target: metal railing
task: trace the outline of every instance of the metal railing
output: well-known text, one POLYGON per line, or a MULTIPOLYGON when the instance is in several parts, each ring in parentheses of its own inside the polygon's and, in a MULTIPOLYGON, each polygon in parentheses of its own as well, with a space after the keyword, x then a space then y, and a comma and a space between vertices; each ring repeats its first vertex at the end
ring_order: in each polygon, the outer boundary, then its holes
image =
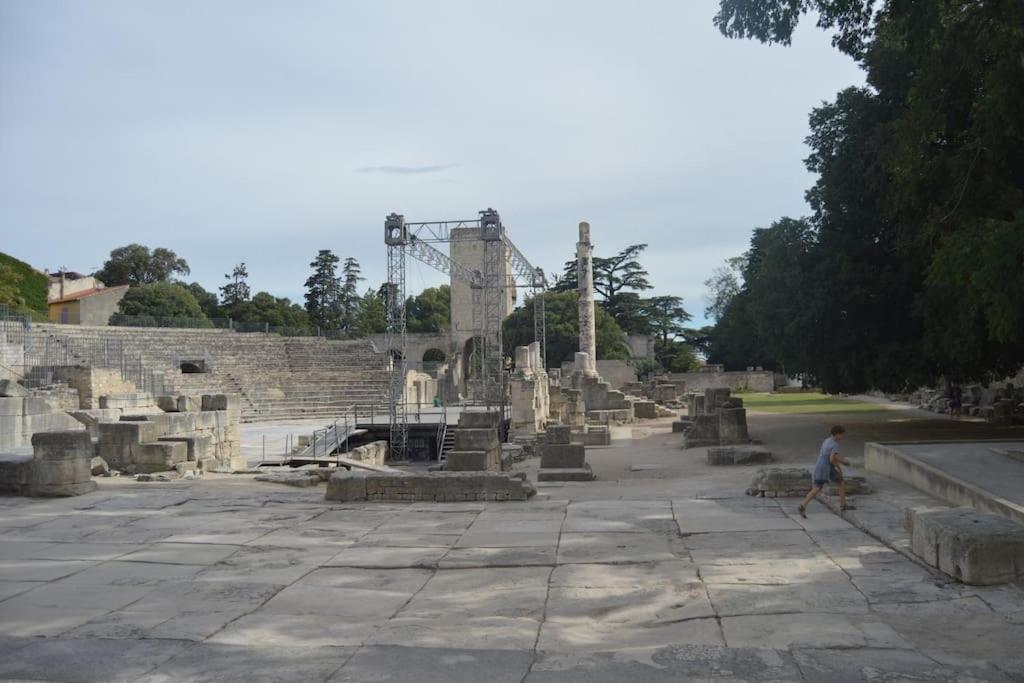
POLYGON ((48 386, 60 383, 61 368, 78 367, 88 367, 118 370, 122 380, 132 382, 138 391, 159 394, 168 393, 163 372, 150 370, 144 362, 141 354, 132 353, 125 345, 123 340, 105 337, 78 339, 50 332, 34 333, 31 318, 23 315, 12 315, 7 307, 0 307, 0 340, 8 344, 20 345, 22 349, 24 382, 26 386, 35 387, 48 386))

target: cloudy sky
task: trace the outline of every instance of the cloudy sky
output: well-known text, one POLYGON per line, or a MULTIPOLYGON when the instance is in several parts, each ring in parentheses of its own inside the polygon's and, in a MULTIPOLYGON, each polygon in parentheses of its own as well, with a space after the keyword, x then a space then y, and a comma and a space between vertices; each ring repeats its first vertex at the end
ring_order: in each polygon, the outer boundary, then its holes
MULTIPOLYGON (((726 39, 711 25, 717 0, 618 2, 576 1, 355 2, 6 0, 0 3, 0 249, 40 268, 98 269, 111 248, 131 242, 172 248, 189 261, 193 278, 213 290, 237 261, 247 262, 253 287, 300 300, 310 258, 322 247, 359 259, 374 286, 384 279, 383 217, 394 210, 412 220, 469 219, 488 205, 499 209, 512 238, 534 264, 553 271, 573 253, 578 220, 591 221, 597 255, 610 255, 632 242, 651 245, 644 259, 658 294, 679 294, 699 320, 703 312, 703 281, 725 258, 744 251, 751 230, 781 216, 807 213, 802 194, 812 181, 802 164, 809 109, 863 78, 852 62, 831 48, 828 36, 806 22, 789 48, 726 39)), ((442 281, 424 265, 409 269, 410 291, 442 281)))

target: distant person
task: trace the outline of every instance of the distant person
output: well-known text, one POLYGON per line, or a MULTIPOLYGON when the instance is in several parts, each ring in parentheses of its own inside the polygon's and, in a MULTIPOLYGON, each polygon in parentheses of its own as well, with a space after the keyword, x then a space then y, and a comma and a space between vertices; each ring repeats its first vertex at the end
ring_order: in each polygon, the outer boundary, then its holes
POLYGON ((800 515, 806 519, 806 508, 828 482, 839 483, 840 505, 842 511, 857 509, 846 503, 846 490, 844 478, 840 465, 851 465, 840 456, 839 443, 844 437, 846 430, 842 425, 834 425, 830 431, 830 436, 823 441, 817 461, 812 475, 813 487, 798 508, 800 515))
POLYGON ((962 413, 962 401, 959 392, 955 392, 949 402, 949 413, 952 418, 956 419, 961 417, 962 413))

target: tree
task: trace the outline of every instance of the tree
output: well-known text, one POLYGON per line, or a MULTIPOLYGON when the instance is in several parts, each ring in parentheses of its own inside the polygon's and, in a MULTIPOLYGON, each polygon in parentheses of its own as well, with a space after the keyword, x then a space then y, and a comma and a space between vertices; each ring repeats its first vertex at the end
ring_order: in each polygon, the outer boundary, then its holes
POLYGON ((164 282, 157 282, 129 288, 119 303, 120 314, 136 318, 147 317, 163 320, 153 320, 154 323, 174 325, 175 321, 167 319, 187 320, 188 324, 196 326, 206 326, 210 325, 198 303, 187 288, 178 283, 164 282))
POLYGON ((175 274, 188 275, 191 271, 184 258, 179 258, 172 250, 160 247, 151 251, 148 247, 134 243, 113 250, 101 269, 93 275, 107 286, 125 285, 137 285, 169 281, 175 274))
POLYGON ((703 282, 707 289, 705 315, 710 318, 717 320, 721 318, 729 302, 740 292, 740 277, 746 259, 743 255, 726 259, 725 265, 715 268, 711 277, 703 282))
POLYGON ((384 299, 380 292, 368 288, 359 301, 354 332, 358 335, 366 335, 383 333, 387 331, 386 309, 384 299))
POLYGON ((178 283, 186 287, 196 300, 205 315, 209 318, 215 318, 222 317, 223 312, 220 307, 217 295, 206 290, 197 282, 193 282, 187 285, 183 283, 178 283))
POLYGON ((337 274, 337 266, 340 260, 332 251, 324 249, 319 251, 315 259, 310 264, 313 272, 306 281, 305 307, 309 317, 310 324, 325 329, 339 329, 341 325, 342 313, 340 297, 342 284, 337 274))
MULTIPOLYGON (((1024 309, 1020 287, 1024 249, 1024 154, 1024 89, 1019 87, 1024 4, 1017 2, 967 3, 955 0, 916 3, 889 0, 722 0, 716 22, 725 35, 786 43, 804 12, 817 12, 819 26, 836 29, 834 44, 865 68, 869 88, 850 88, 812 112, 807 167, 819 177, 808 193, 814 231, 798 278, 767 277, 760 283, 747 282, 716 327, 713 346, 721 351, 723 338, 733 337, 741 316, 773 358, 793 370, 799 363, 828 389, 851 391, 874 388, 900 390, 944 377, 960 381, 990 379, 1016 370, 1024 353, 1024 309), (778 312, 789 309, 793 317, 781 328, 778 312)), ((777 251, 760 266, 766 273, 781 272, 791 257, 777 251)))
POLYGON ((228 309, 231 318, 237 324, 248 324, 256 329, 270 327, 287 334, 300 334, 309 332, 309 324, 307 312, 300 306, 291 302, 288 298, 278 298, 266 292, 258 292, 248 301, 238 303, 228 309))
MULTIPOLYGON (((648 279, 649 275, 636 258, 646 249, 647 244, 634 244, 627 247, 611 258, 593 257, 592 264, 595 293, 603 298, 601 304, 623 329, 630 333, 642 334, 646 332, 643 328, 642 317, 638 316, 639 309, 637 305, 639 298, 638 293, 652 288, 648 279)), ((578 289, 577 260, 571 260, 564 264, 563 272, 552 289, 557 292, 575 291, 578 289)))
POLYGON ((450 326, 451 291, 449 284, 426 289, 414 297, 410 297, 407 301, 406 308, 407 328, 409 332, 420 333, 435 333, 447 330, 450 326))
POLYGON ((245 262, 243 262, 236 265, 230 274, 225 274, 225 278, 229 281, 220 288, 221 296, 221 303, 225 309, 230 309, 250 300, 250 289, 247 283, 248 274, 245 262))
POLYGON ((655 356, 659 364, 667 370, 675 372, 684 372, 697 363, 696 353, 683 338, 686 333, 685 323, 692 318, 683 306, 683 298, 675 296, 657 296, 645 300, 644 305, 648 329, 655 338, 655 356))
MULTIPOLYGON (((572 361, 579 348, 578 297, 577 292, 561 292, 549 291, 545 293, 546 358, 548 367, 556 367, 565 361, 572 361)), ((595 307, 595 324, 597 355, 599 359, 626 359, 630 356, 623 342, 624 333, 611 316, 599 307, 595 307)), ((533 299, 528 297, 523 305, 515 310, 503 323, 503 344, 506 354, 511 356, 515 347, 526 345, 534 341, 533 299)))
POLYGON ((346 330, 351 330, 355 326, 358 313, 359 298, 358 289, 358 284, 362 279, 360 265, 357 259, 348 256, 345 260, 343 267, 341 288, 339 293, 340 327, 346 330))

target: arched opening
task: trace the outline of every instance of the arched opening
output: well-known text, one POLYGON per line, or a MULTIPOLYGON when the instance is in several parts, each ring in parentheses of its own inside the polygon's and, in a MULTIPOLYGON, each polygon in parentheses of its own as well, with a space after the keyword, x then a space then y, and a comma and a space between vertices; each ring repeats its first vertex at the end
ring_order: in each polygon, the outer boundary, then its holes
POLYGON ((436 348, 432 348, 425 351, 421 360, 426 363, 440 363, 446 361, 446 354, 441 350, 436 348))
POLYGON ((182 374, 202 374, 206 372, 205 362, 200 360, 189 360, 185 361, 181 361, 179 366, 182 374))
POLYGON ((463 371, 463 378, 467 380, 478 378, 480 374, 481 359, 477 350, 477 338, 472 337, 466 341, 464 346, 462 367, 463 371))

